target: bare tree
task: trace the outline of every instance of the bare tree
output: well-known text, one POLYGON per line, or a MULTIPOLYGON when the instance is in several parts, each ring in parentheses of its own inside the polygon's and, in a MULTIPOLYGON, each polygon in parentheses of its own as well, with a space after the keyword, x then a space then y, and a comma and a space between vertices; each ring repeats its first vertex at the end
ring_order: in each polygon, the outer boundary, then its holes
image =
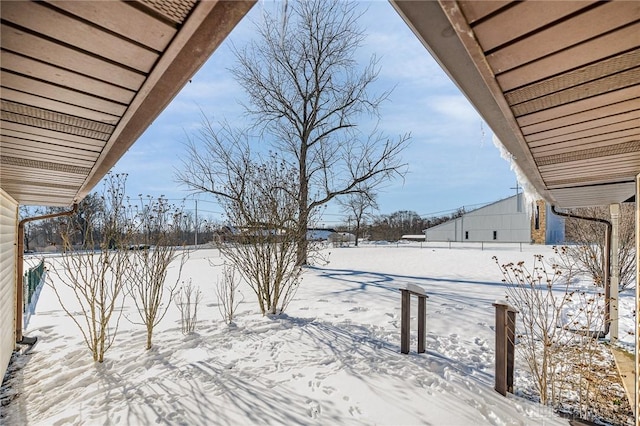
POLYGON ((145 203, 140 196, 140 204, 137 209, 135 222, 138 226, 136 237, 130 247, 131 251, 131 270, 128 288, 136 307, 140 322, 129 319, 132 323, 144 325, 147 333, 146 346, 147 350, 151 349, 154 329, 164 317, 170 304, 179 281, 183 266, 188 256, 188 252, 183 251, 181 256, 177 252, 177 242, 179 241, 181 209, 169 204, 168 200, 161 197, 157 199, 149 197, 145 203), (170 263, 180 256, 180 261, 178 275, 175 284, 167 286, 165 281, 170 263))
MULTIPOLYGON (((310 219, 316 210, 338 196, 365 191, 378 187, 392 178, 405 175, 406 167, 399 156, 410 140, 409 133, 394 139, 388 138, 375 126, 365 131, 360 119, 377 116, 380 105, 388 98, 389 92, 373 96, 369 92, 379 73, 377 60, 374 56, 363 69, 359 69, 354 55, 364 41, 364 32, 356 25, 360 15, 356 4, 343 1, 308 0, 285 3, 283 8, 271 14, 263 13, 264 21, 255 24, 259 39, 235 50, 237 64, 232 70, 234 77, 248 94, 248 102, 245 106, 260 139, 267 141, 296 168, 298 187, 296 193, 298 211, 296 217, 297 265, 305 265, 308 259, 307 231, 310 219)), ((186 168, 179 176, 180 181, 195 190, 224 195, 224 185, 216 165, 203 162, 202 155, 192 141, 186 168)), ((229 147, 235 143, 231 138, 229 147)))
POLYGON ((223 265, 222 274, 222 280, 218 279, 216 289, 219 303, 218 304, 219 310, 225 322, 230 325, 232 324, 239 304, 243 298, 238 289, 239 285, 239 281, 236 277, 234 268, 227 265, 223 265))
POLYGON ((199 287, 193 285, 191 279, 186 284, 183 282, 176 295, 174 302, 178 308, 181 314, 181 330, 184 335, 194 333, 197 325, 197 318, 198 306, 201 300, 202 294, 199 287))
POLYGON ((542 405, 557 404, 558 386, 560 382, 557 378, 561 371, 560 365, 564 360, 564 349, 567 337, 572 334, 562 324, 563 311, 573 295, 568 291, 569 282, 560 274, 548 271, 541 255, 536 255, 534 263, 530 270, 523 262, 500 265, 497 258, 493 257, 503 275, 503 280, 506 284, 507 301, 519 311, 517 316, 522 330, 517 336, 521 343, 519 347, 534 379, 534 383, 542 405), (563 291, 558 293, 554 291, 561 284, 563 291))
MULTIPOLYGON (((32 222, 26 222, 24 229, 24 248, 25 252, 29 252, 32 250, 31 243, 35 237, 34 232, 36 228, 35 224, 32 222)), ((33 207, 21 205, 19 207, 19 212, 20 220, 30 217, 36 216, 40 215, 40 209, 33 207)))
POLYGON ((228 231, 225 237, 217 240, 217 245, 222 255, 250 286, 257 296, 259 307, 263 314, 277 314, 283 312, 294 293, 302 270, 296 263, 297 235, 297 195, 298 185, 296 172, 279 156, 272 153, 265 161, 255 162, 249 158, 249 148, 246 144, 240 151, 244 155, 236 156, 227 156, 219 161, 228 161, 228 173, 225 179, 226 192, 234 196, 218 197, 218 201, 225 213, 228 231))
POLYGON ((355 246, 358 246, 359 238, 361 234, 361 228, 367 217, 371 214, 371 210, 379 209, 376 200, 377 196, 375 193, 367 192, 358 192, 350 194, 338 199, 339 204, 342 206, 342 210, 352 218, 354 219, 355 225, 354 233, 355 235, 355 246))
MULTIPOLYGON (((496 257, 493 258, 500 268, 506 287, 506 300, 518 310, 517 318, 516 347, 528 366, 541 404, 575 413, 584 419, 595 420, 594 399, 603 394, 604 388, 611 383, 602 377, 603 364, 602 347, 598 342, 605 325, 604 294, 595 286, 577 287, 572 285, 572 279, 577 271, 570 268, 561 270, 559 264, 546 265, 541 255, 535 255, 533 266, 529 268, 522 262, 500 265, 496 257)), ((556 254, 563 249, 556 249, 556 254)))
POLYGON ((82 334, 85 343, 91 352, 94 361, 103 362, 105 353, 112 345, 116 336, 123 306, 127 280, 131 269, 128 247, 131 235, 131 220, 127 215, 124 203, 126 175, 108 175, 105 181, 105 188, 100 209, 85 211, 86 226, 80 229, 70 220, 62 230, 61 235, 64 249, 61 256, 53 259, 50 270, 57 279, 52 286, 63 310, 72 319, 82 334), (77 232, 83 232, 84 246, 78 247, 73 244, 77 232), (73 297, 65 297, 64 286, 73 293, 73 297), (93 239, 96 235, 102 236, 98 242, 93 239), (100 234, 93 231, 97 229, 103 229, 100 234))
MULTIPOLYGON (((567 240, 576 244, 567 246, 565 251, 559 254, 564 264, 575 264, 579 268, 579 272, 587 274, 592 277, 597 284, 603 285, 603 262, 602 255, 604 251, 605 225, 601 223, 571 218, 566 218, 565 223, 567 240)), ((635 204, 631 203, 621 204, 618 257, 619 261, 619 287, 623 290, 632 286, 635 281, 635 235, 634 226, 635 204)), ((572 210, 573 213, 583 216, 610 220, 608 209, 604 207, 591 207, 572 210)))

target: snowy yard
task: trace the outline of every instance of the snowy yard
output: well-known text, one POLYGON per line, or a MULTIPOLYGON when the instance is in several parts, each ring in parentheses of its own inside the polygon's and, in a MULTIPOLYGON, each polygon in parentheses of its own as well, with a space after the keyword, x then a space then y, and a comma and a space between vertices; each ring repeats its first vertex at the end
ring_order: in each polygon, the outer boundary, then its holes
MULTIPOLYGON (((115 343, 101 366, 94 364, 77 328, 63 312, 51 288, 45 285, 25 335, 38 337, 38 343, 28 354, 17 358, 11 367, 11 377, 1 391, 0 423, 5 425, 128 424, 242 425, 246 424, 399 425, 422 424, 445 425, 552 425, 569 423, 541 406, 517 395, 532 386, 523 366, 516 363, 515 394, 505 398, 494 391, 494 301, 505 297, 500 271, 492 259, 495 254, 502 263, 523 260, 531 263, 534 253, 554 257, 550 247, 524 245, 475 247, 459 249, 413 243, 328 249, 329 265, 309 268, 285 316, 262 317, 251 289, 242 287, 243 299, 233 328, 222 322, 216 299, 216 282, 221 268, 210 267, 210 260, 222 263, 215 249, 193 251, 181 277, 200 287, 203 294, 196 333, 185 336, 181 333, 179 312, 173 303, 154 337, 154 348, 145 352, 145 329, 122 318, 115 343), (416 354, 416 310, 413 306, 411 354, 400 355, 400 286, 408 282, 423 287, 427 293, 427 353, 416 354)), ((621 294, 621 335, 624 345, 633 346, 633 319, 628 317, 633 307, 633 292, 621 294)), ((176 264, 169 271, 168 281, 175 281, 176 264)), ((135 308, 127 304, 124 313, 132 317, 135 308)))

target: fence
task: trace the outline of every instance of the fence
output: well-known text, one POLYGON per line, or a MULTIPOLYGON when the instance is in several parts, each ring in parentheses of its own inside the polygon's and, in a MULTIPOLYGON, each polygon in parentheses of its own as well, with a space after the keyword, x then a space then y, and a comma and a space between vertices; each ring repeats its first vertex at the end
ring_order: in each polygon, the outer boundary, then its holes
POLYGON ((23 277, 23 309, 24 327, 26 328, 31 315, 35 310, 35 300, 43 282, 43 278, 45 270, 44 265, 45 265, 44 258, 42 258, 38 265, 30 268, 26 271, 23 277))

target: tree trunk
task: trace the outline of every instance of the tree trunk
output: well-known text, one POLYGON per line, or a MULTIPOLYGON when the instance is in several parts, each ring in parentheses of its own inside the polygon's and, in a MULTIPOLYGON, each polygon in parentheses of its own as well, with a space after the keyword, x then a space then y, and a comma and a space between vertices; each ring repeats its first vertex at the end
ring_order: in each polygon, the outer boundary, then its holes
POLYGON ((152 339, 153 327, 149 325, 147 325, 147 339, 146 350, 150 350, 152 346, 152 339))
POLYGON ((309 181, 307 173, 307 146, 304 140, 301 146, 301 153, 299 161, 299 179, 300 191, 298 201, 298 209, 299 213, 297 235, 297 243, 296 266, 303 266, 307 264, 308 245, 307 238, 307 230, 309 217, 308 196, 308 191, 309 181))

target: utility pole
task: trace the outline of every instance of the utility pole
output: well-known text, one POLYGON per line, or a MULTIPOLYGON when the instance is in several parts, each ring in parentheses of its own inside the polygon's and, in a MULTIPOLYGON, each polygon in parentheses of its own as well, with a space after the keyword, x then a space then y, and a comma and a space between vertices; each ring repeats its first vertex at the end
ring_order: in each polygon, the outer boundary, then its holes
POLYGON ((198 201, 196 198, 195 203, 195 233, 194 244, 196 247, 197 249, 198 241, 198 201))

